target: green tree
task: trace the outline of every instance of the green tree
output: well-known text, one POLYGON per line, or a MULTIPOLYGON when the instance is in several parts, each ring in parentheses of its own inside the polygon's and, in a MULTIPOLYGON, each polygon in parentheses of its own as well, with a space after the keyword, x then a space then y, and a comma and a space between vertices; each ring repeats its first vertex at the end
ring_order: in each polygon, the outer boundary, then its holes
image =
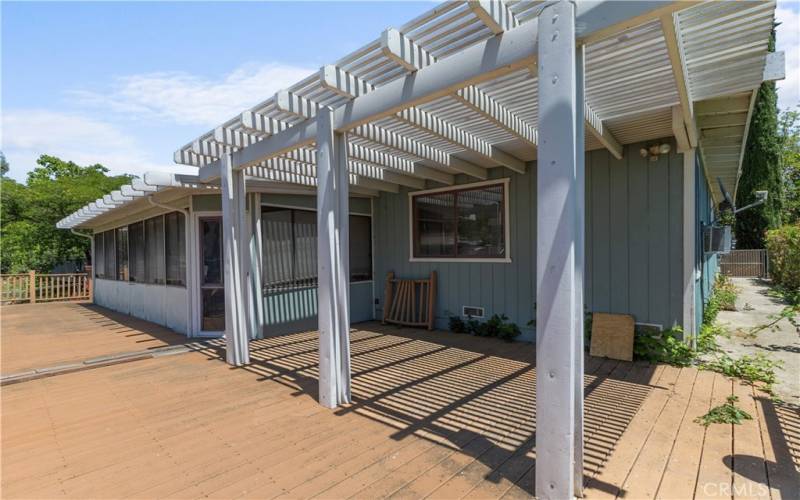
MULTIPOLYGON (((756 202, 755 191, 762 190, 769 191, 768 200, 764 204, 736 215, 735 234, 738 248, 764 248, 766 230, 781 226, 782 181, 780 167, 780 147, 778 134, 777 90, 774 82, 763 82, 759 89, 754 106, 742 164, 742 171, 737 190, 735 203, 738 208, 756 202)), ((774 30, 768 50, 774 51, 774 30)))
POLYGON ((37 161, 37 167, 29 173, 26 184, 20 184, 4 177, 0 202, 2 209, 0 216, 0 239, 2 246, 0 253, 0 269, 4 272, 20 272, 30 270, 47 272, 60 263, 69 261, 88 260, 90 247, 88 240, 55 227, 56 222, 88 203, 129 182, 132 177, 125 175, 108 177, 106 168, 99 164, 84 166, 43 154, 37 161))
POLYGON ((778 131, 780 142, 780 163, 782 178, 783 190, 782 223, 787 224, 800 224, 800 106, 795 110, 785 110, 780 114, 778 122, 778 131))

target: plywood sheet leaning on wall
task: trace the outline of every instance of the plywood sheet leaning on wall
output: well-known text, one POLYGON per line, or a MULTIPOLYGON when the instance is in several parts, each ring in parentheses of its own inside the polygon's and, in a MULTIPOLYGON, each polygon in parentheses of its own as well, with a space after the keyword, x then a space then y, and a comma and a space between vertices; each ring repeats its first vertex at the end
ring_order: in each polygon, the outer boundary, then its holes
POLYGON ((634 319, 632 315, 600 313, 593 313, 590 353, 592 356, 603 357, 620 360, 632 361, 634 336, 634 319))

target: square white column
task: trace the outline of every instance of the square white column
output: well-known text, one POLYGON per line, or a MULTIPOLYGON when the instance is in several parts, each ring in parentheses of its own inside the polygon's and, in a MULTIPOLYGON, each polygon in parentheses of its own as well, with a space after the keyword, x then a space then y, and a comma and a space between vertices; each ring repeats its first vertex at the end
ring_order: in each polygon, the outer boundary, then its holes
POLYGON ((246 307, 247 294, 245 286, 246 267, 245 262, 249 258, 248 243, 246 236, 246 220, 245 177, 242 171, 232 170, 230 153, 221 157, 221 182, 223 218, 222 222, 225 296, 225 326, 226 360, 230 365, 239 366, 249 363, 248 327, 246 307))
POLYGON ((539 140, 537 164, 537 264, 536 461, 536 497, 541 498, 565 499, 574 497, 581 478, 577 455, 582 431, 581 414, 582 383, 580 379, 582 347, 582 266, 583 252, 577 248, 583 244, 583 187, 578 184, 583 181, 583 122, 578 111, 578 95, 575 32, 575 4, 568 2, 559 2, 547 6, 538 18, 538 58, 539 140))
POLYGON ((333 126, 333 111, 323 107, 318 114, 317 164, 318 294, 319 362, 319 401, 324 407, 333 408, 351 401, 350 381, 349 318, 349 176, 347 166, 347 146, 345 134, 336 132, 333 126))

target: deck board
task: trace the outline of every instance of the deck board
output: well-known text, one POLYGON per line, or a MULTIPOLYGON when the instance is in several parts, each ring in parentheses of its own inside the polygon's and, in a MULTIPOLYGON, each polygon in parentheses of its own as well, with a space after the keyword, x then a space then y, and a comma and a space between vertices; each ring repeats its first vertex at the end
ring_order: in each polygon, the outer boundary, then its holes
MULTIPOLYGON (((331 412, 316 403, 316 333, 307 332, 251 342, 253 364, 235 370, 224 363, 221 345, 205 345, 188 354, 144 360, 3 386, 2 425, 2 489, 4 498, 166 497, 175 498, 279 497, 284 498, 526 498, 532 495, 535 472, 535 375, 533 346, 470 336, 368 324, 359 325, 352 333, 353 404, 331 412)), ((714 373, 666 366, 588 358, 586 364, 585 472, 587 497, 687 498, 710 481, 770 489, 773 498, 791 498, 796 491, 799 422, 797 411, 714 373), (744 426, 712 426, 707 430, 692 421, 734 391, 755 419, 744 426)))

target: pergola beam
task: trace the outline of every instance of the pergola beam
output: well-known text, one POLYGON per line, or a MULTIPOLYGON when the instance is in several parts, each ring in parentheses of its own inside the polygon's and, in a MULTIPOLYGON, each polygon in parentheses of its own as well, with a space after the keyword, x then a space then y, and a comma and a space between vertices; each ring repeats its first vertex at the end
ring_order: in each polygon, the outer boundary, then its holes
POLYGON ((694 114, 693 105, 689 86, 687 80, 682 54, 681 46, 678 35, 677 19, 672 12, 663 14, 660 18, 661 25, 665 40, 668 54, 672 68, 674 79, 678 92, 680 103, 680 108, 688 137, 689 143, 692 148, 696 147, 698 143, 698 132, 694 114))
POLYGON ((593 136, 617 159, 622 159, 624 148, 609 130, 605 127, 603 122, 591 107, 587 104, 584 105, 585 122, 593 136))
MULTIPOLYGON (((428 131, 441 138, 482 156, 487 160, 507 167, 521 173, 525 173, 525 162, 517 158, 448 122, 418 108, 408 108, 398 113, 398 117, 414 126, 428 131)), ((484 117, 513 135, 536 147, 536 133, 513 113, 492 99, 481 90, 470 86, 456 92, 455 96, 484 117)), ((385 54, 411 73, 436 63, 436 58, 397 30, 390 27, 382 35, 382 49, 385 54)))
POLYGON ((475 15, 496 35, 509 30, 519 25, 519 22, 504 0, 469 0, 468 5, 475 15))
MULTIPOLYGON (((427 166, 417 162, 354 144, 348 143, 348 153, 351 158, 358 159, 402 174, 431 180, 449 185, 454 184, 454 178, 452 174, 427 166)), ((281 91, 276 96, 275 102, 281 111, 309 118, 314 118, 321 105, 306 98, 292 94, 286 91, 281 91)), ((313 150, 305 149, 293 151, 306 151, 310 154, 314 154, 313 150)), ((383 132, 379 127, 375 127, 379 132, 383 132)), ((410 154, 414 154, 408 151, 401 151, 410 154)))
POLYGON ((366 124, 350 130, 350 134, 361 137, 375 143, 381 144, 391 149, 414 156, 468 175, 484 180, 488 178, 488 173, 486 169, 442 151, 383 128, 370 124, 366 124))
MULTIPOLYGON (((525 162, 507 153, 476 136, 469 133, 437 117, 418 108, 409 108, 398 113, 397 118, 415 127, 430 133, 435 136, 479 155, 488 161, 502 165, 521 173, 525 173, 525 162)), ((472 172, 464 172, 479 178, 482 173, 477 166, 472 172)))
MULTIPOLYGON (((464 87, 492 80, 509 73, 527 68, 536 62, 538 23, 525 23, 498 36, 479 42, 414 73, 394 80, 337 108, 334 113, 334 126, 337 131, 349 131, 373 121, 396 114, 406 108, 423 104, 452 94, 464 87)), ((638 0, 623 3, 607 2, 577 3, 577 34, 580 43, 608 37, 628 29, 657 19, 661 16, 686 7, 682 2, 638 0)), ((316 140, 317 126, 314 120, 306 120, 231 154, 234 168, 245 168, 299 147, 308 146, 316 140)), ((219 162, 211 162, 200 171, 201 178, 208 180, 219 176, 219 162)))

